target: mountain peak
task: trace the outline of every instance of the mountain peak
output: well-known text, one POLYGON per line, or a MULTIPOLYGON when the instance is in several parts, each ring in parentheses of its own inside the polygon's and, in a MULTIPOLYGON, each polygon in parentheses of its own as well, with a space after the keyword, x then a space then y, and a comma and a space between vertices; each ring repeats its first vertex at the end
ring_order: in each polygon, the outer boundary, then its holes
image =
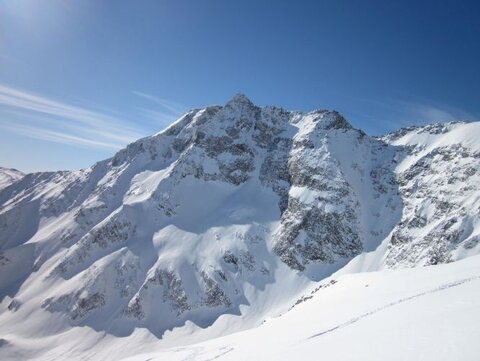
POLYGON ((245 106, 245 105, 250 106, 254 106, 253 102, 246 96, 245 95, 241 93, 238 93, 232 97, 226 104, 228 107, 228 105, 232 106, 236 106, 240 105, 245 106))

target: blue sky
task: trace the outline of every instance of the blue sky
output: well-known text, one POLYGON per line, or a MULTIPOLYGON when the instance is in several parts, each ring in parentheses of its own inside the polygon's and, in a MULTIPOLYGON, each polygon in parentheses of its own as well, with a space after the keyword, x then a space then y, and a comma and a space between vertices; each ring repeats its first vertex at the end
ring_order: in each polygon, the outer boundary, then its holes
POLYGON ((223 104, 236 93, 244 93, 258 105, 277 105, 296 110, 335 109, 344 114, 352 124, 371 134, 380 134, 408 125, 457 119, 480 120, 480 6, 478 1, 344 1, 340 0, 322 1, 136 0, 0 0, 0 165, 30 171, 82 168, 110 156, 130 141, 158 132, 188 109, 213 104, 223 104))

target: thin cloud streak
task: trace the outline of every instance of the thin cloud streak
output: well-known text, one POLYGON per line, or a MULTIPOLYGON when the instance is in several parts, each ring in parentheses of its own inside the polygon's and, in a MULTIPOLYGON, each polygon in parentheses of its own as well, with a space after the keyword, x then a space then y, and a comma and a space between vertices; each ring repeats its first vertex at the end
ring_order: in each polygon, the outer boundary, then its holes
POLYGON ((79 146, 91 148, 93 146, 97 148, 109 149, 113 149, 115 150, 121 147, 117 144, 107 143, 88 139, 50 130, 42 129, 38 127, 0 125, 0 129, 3 129, 13 133, 32 138, 70 145, 74 144, 79 146))
MULTIPOLYGON (((62 133, 68 135, 73 135, 80 139, 82 134, 84 140, 104 139, 106 142, 101 141, 100 143, 110 144, 116 148, 120 148, 132 141, 131 136, 120 135, 112 133, 109 133, 98 128, 87 127, 87 126, 70 121, 63 121, 65 120, 52 115, 51 116, 33 112, 27 112, 20 110, 9 110, 2 112, 10 117, 10 121, 4 121, 9 118, 4 116, 0 121, 0 127, 3 122, 11 125, 3 127, 10 130, 15 128, 30 129, 37 129, 39 132, 51 130, 58 133, 62 133), (23 124, 23 128, 17 124, 23 124), (99 133, 103 131, 105 134, 99 133)), ((19 134, 19 132, 14 133, 19 134)))
POLYGON ((171 123, 180 117, 180 114, 171 114, 160 111, 153 110, 140 108, 139 111, 146 117, 155 122, 161 122, 163 126, 164 125, 167 125, 171 123))
POLYGON ((58 101, 0 84, 0 109, 23 117, 22 123, 29 123, 29 126, 18 126, 18 120, 13 119, 9 120, 2 119, 2 129, 29 137, 60 143, 93 147, 118 149, 146 134, 140 133, 124 120, 107 114, 58 101))
POLYGON ((185 107, 177 103, 161 98, 142 92, 138 91, 132 91, 132 94, 156 104, 163 108, 164 112, 166 109, 166 113, 170 113, 170 114, 178 116, 182 114, 186 111, 185 107))
POLYGON ((426 101, 418 100, 413 101, 409 100, 396 100, 360 99, 364 102, 371 104, 371 112, 362 115, 363 118, 367 118, 372 122, 376 122, 379 127, 381 123, 387 131, 392 131, 397 130, 402 127, 413 126, 418 126, 435 123, 440 123, 454 121, 472 121, 479 120, 479 117, 466 111, 449 106, 441 105, 426 101))
POLYGON ((440 106, 432 104, 425 103, 405 102, 400 102, 401 107, 416 120, 417 119, 422 122, 429 123, 457 121, 461 120, 468 121, 476 119, 474 115, 459 109, 454 108, 445 106, 440 106))

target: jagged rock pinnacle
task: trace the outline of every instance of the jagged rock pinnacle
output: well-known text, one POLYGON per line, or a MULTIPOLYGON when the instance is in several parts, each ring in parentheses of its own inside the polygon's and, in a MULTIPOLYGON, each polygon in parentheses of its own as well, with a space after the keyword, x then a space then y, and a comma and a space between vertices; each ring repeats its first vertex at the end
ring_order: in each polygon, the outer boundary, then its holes
POLYGON ((240 105, 245 106, 245 105, 250 106, 254 106, 253 102, 247 97, 243 94, 242 93, 238 93, 229 100, 226 104, 226 106, 236 106, 240 105))

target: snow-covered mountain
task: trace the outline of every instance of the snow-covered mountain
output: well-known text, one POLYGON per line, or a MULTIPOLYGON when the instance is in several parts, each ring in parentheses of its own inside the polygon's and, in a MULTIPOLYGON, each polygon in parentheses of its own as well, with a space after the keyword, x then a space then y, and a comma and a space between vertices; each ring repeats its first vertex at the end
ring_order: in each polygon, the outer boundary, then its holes
MULTIPOLYGON (((148 343, 153 349, 196 343, 261 325, 264 320, 286 312, 295 304, 311 297, 312 290, 326 285, 325 278, 363 271, 376 271, 432 265, 460 260, 480 253, 480 123, 451 123, 404 129, 378 139, 352 127, 338 112, 322 110, 307 113, 287 111, 276 107, 259 108, 239 94, 223 106, 214 106, 190 111, 163 132, 135 141, 113 157, 84 170, 14 175, 0 168, 0 332, 0 358, 76 358, 113 347, 121 340, 129 340, 130 353, 104 353, 101 359, 116 359, 140 352, 148 343)), ((418 270, 405 273, 411 280, 418 270)))
POLYGON ((6 168, 0 167, 0 190, 6 187, 22 178, 24 175, 23 173, 15 169, 6 168))

